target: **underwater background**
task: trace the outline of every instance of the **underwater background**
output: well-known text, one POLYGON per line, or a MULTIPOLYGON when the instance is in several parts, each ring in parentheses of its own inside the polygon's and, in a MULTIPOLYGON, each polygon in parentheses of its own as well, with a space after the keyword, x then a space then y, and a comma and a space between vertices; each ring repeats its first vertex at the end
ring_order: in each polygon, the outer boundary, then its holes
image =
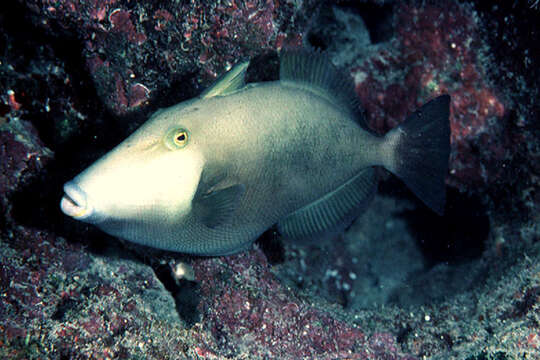
POLYGON ((221 1, 39 0, 4 0, 0 15, 0 299, 0 359, 16 359, 540 359, 540 66, 540 4, 537 0, 495 1, 366 1, 225 0, 221 1), (123 242, 62 214, 59 207, 63 184, 141 125, 155 111, 196 96, 235 63, 252 58, 248 82, 278 79, 277 50, 297 47, 320 49, 353 78, 364 113, 373 130, 382 134, 394 127, 419 106, 440 94, 451 94, 451 146, 445 215, 440 217, 430 211, 395 177, 381 170, 379 191, 368 210, 343 234, 304 243, 285 242, 272 228, 247 252, 223 257, 199 257, 154 250, 123 242))

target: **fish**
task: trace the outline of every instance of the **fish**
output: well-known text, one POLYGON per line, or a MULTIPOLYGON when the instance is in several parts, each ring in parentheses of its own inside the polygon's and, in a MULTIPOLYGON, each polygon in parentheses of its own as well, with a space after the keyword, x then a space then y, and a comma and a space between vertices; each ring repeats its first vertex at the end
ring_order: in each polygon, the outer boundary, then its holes
POLYGON ((261 234, 274 226, 285 239, 308 239, 332 230, 365 211, 377 188, 377 167, 383 167, 396 175, 433 211, 442 215, 445 204, 445 184, 450 150, 449 95, 441 95, 428 102, 411 114, 399 125, 382 136, 371 130, 367 124, 351 78, 335 67, 324 53, 306 50, 290 50, 279 53, 280 80, 245 84, 245 75, 250 61, 240 62, 197 97, 157 111, 139 128, 118 145, 64 185, 64 194, 60 202, 61 211, 74 219, 89 223, 116 237, 158 249, 207 256, 229 255, 249 249, 261 234))

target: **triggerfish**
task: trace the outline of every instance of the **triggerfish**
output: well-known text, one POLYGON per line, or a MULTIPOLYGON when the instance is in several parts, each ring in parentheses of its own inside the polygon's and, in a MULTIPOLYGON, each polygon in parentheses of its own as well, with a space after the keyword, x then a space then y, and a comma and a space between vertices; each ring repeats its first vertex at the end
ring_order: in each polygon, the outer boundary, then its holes
POLYGON ((442 95, 425 104, 384 136, 379 136, 369 129, 362 115, 351 78, 342 74, 320 53, 305 51, 290 51, 280 53, 280 77, 278 81, 245 84, 244 78, 249 62, 239 63, 198 97, 155 112, 148 121, 121 143, 65 185, 60 207, 64 213, 78 220, 93 224, 111 235, 156 248, 200 255, 223 255, 245 250, 266 230, 275 225, 284 238, 308 239, 335 229, 364 211, 377 186, 376 167, 383 167, 395 174, 428 206, 439 214, 443 212, 445 201, 445 185, 450 147, 449 95, 442 95))

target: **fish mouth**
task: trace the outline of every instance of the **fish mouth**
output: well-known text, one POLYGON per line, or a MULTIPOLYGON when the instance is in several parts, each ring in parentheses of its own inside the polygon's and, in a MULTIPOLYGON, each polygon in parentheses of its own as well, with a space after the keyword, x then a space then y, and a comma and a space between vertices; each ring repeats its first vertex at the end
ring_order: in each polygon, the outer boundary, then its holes
POLYGON ((78 220, 82 220, 86 219, 92 215, 93 209, 90 205, 87 199, 86 193, 74 182, 70 181, 64 185, 64 195, 61 200, 60 205, 61 209, 65 214, 74 218, 78 220))

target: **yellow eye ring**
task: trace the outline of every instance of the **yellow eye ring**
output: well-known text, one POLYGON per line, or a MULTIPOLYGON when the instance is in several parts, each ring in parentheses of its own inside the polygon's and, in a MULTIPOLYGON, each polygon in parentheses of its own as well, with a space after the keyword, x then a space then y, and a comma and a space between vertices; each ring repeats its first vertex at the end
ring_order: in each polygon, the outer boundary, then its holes
POLYGON ((175 145, 180 148, 185 146, 187 144, 188 140, 188 135, 187 131, 181 129, 175 132, 173 140, 175 145))
POLYGON ((186 146, 189 140, 189 134, 187 130, 182 128, 178 129, 172 129, 169 131, 164 139, 164 142, 169 149, 173 150, 180 149, 186 146))

